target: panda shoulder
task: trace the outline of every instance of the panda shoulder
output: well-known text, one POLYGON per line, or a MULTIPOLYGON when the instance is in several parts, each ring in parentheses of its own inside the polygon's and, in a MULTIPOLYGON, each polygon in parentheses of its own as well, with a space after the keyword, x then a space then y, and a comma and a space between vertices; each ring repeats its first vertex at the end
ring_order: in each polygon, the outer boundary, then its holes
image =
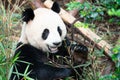
POLYGON ((22 56, 26 56, 33 55, 39 53, 43 53, 43 51, 41 50, 39 50, 33 46, 32 46, 28 44, 24 44, 21 42, 20 41, 17 45, 16 52, 15 50, 15 55, 19 54, 17 55, 22 56))

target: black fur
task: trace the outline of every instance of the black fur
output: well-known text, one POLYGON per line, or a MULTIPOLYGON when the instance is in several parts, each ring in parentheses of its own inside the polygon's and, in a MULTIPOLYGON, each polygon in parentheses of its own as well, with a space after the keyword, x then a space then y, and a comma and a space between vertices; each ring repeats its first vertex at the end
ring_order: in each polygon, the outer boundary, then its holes
POLYGON ((50 32, 49 33, 49 29, 44 29, 43 34, 42 32, 42 36, 43 40, 46 40, 50 32))
POLYGON ((58 25, 57 31, 59 32, 60 36, 62 35, 62 31, 60 27, 58 25))
POLYGON ((51 8, 54 12, 59 13, 60 11, 60 7, 58 3, 56 2, 54 2, 52 8, 51 8))
POLYGON ((86 53, 87 55, 88 51, 88 48, 85 46, 81 44, 80 45, 78 44, 72 44, 71 49, 72 50, 73 50, 78 53, 86 53))
MULTIPOLYGON (((25 71, 28 65, 29 65, 28 72, 30 72, 30 74, 28 76, 36 80, 52 80, 60 78, 62 78, 70 76, 75 76, 75 73, 73 69, 71 68, 62 68, 54 67, 50 65, 46 64, 49 60, 48 59, 47 53, 42 51, 43 50, 40 50, 28 44, 24 44, 20 42, 21 43, 18 43, 17 47, 19 47, 15 52, 15 57, 17 54, 19 58, 18 59, 15 63, 13 70, 13 72, 10 79, 11 80, 19 80, 23 79, 23 76, 18 75, 20 76, 18 77, 14 72, 17 72, 23 74, 25 71), (30 64, 27 64, 28 62, 30 64), (22 44, 23 46, 21 46, 22 44), (26 61, 27 63, 25 63, 26 61)), ((50 59, 52 55, 55 56, 53 55, 69 56, 69 54, 65 44, 67 43, 64 43, 69 41, 64 41, 63 40, 62 45, 63 46, 59 47, 59 51, 56 54, 50 53, 51 56, 49 56, 50 59)), ((69 46, 69 45, 70 44, 66 45, 69 46)))
MULTIPOLYGON (((30 63, 30 65, 28 71, 28 72, 31 71, 31 73, 29 75, 31 78, 39 80, 53 80, 53 79, 66 77, 72 75, 73 72, 72 69, 66 68, 61 68, 53 67, 49 65, 48 65, 44 63, 48 61, 47 55, 48 54, 42 51, 43 50, 38 50, 38 49, 28 44, 26 44, 24 45, 18 49, 16 50, 15 55, 19 54, 18 59, 15 63, 16 64, 14 67, 13 72, 16 72, 15 66, 16 66, 17 69, 19 73, 24 73, 24 72, 28 65, 27 63, 21 62, 19 61, 24 61, 30 63)), ((60 55, 58 54, 63 54, 63 57, 67 51, 66 51, 65 47, 61 46, 63 47, 58 48, 60 49, 58 53, 56 54, 60 55)), ((10 80, 14 80, 13 79, 15 76, 15 80, 20 80, 24 77, 23 76, 19 76, 19 79, 16 74, 13 73, 10 80)), ((22 45, 22 43, 18 43, 18 47, 20 45, 22 45)))
MULTIPOLYGON (((34 11, 30 8, 27 9, 26 8, 24 12, 23 10, 22 16, 22 20, 28 23, 29 21, 34 19, 35 15, 34 16, 34 11)), ((54 2, 52 7, 51 8, 54 12, 59 13, 60 11, 60 7, 58 3, 56 2, 54 2)))
POLYGON ((33 20, 35 15, 34 16, 34 11, 30 8, 27 9, 26 8, 24 12, 23 10, 22 16, 22 20, 28 23, 30 20, 33 20))

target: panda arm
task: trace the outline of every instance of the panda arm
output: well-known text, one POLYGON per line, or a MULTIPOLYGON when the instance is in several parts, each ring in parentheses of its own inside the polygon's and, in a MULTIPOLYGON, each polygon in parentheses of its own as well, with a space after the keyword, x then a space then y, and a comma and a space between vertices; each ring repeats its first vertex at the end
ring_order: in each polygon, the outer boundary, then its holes
MULTIPOLYGON (((28 76, 35 79, 37 78, 39 80, 52 80, 58 78, 63 78, 69 76, 71 76, 73 72, 73 70, 69 68, 60 68, 54 67, 50 65, 44 63, 44 60, 46 57, 45 53, 40 50, 37 49, 29 45, 25 45, 27 44, 24 45, 16 51, 16 54, 20 52, 21 53, 17 56, 19 57, 18 60, 25 61, 31 63, 29 67, 28 71, 32 71, 31 72, 28 76)), ((16 66, 18 73, 24 74, 26 67, 27 69, 28 64, 16 61, 17 66, 16 64, 16 66)), ((9 80, 13 80, 14 76, 18 76, 16 74, 12 74, 11 79, 9 80)), ((13 72, 17 72, 16 71, 14 66, 13 72)), ((19 76, 19 79, 22 79, 23 76, 19 76)), ((18 43, 18 46, 22 45, 22 43, 18 43)), ((15 80, 18 80, 18 77, 16 77, 15 80)))
POLYGON ((86 57, 88 54, 88 48, 85 46, 81 44, 74 43, 74 44, 70 42, 70 41, 66 36, 65 39, 62 43, 62 46, 60 47, 58 53, 57 51, 57 55, 65 56, 69 56, 70 52, 69 54, 69 51, 73 51, 79 53, 85 54, 86 57), (69 49, 68 50, 68 48, 69 48, 69 49))
POLYGON ((59 68, 48 65, 44 64, 43 64, 41 65, 40 65, 35 68, 35 73, 37 74, 35 74, 38 80, 51 80, 61 78, 67 77, 72 75, 73 71, 72 69, 66 68, 59 68))
POLYGON ((62 41, 62 46, 59 47, 59 51, 55 54, 57 55, 64 56, 69 56, 68 47, 68 45, 69 47, 71 43, 70 42, 68 38, 66 36, 64 41, 62 41))

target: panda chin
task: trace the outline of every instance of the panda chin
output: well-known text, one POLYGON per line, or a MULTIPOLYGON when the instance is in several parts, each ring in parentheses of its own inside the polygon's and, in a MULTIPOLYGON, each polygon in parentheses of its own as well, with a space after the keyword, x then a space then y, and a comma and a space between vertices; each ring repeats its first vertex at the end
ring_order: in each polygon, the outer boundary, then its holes
POLYGON ((48 46, 48 48, 50 52, 50 53, 54 53, 58 52, 58 47, 56 47, 48 46))

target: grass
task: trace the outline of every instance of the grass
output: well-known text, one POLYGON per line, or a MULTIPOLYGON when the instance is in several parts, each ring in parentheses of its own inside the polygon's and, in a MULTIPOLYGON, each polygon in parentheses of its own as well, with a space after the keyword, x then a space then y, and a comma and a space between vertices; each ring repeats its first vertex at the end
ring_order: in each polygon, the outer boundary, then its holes
POLYGON ((11 5, 15 7, 14 8, 10 8, 10 4, 6 4, 9 5, 5 7, 6 2, 2 1, 0 1, 0 15, 1 13, 0 18, 0 80, 8 80, 9 77, 11 73, 11 66, 14 62, 14 59, 11 58, 13 55, 15 48, 15 46, 17 42, 18 41, 13 38, 14 37, 18 36, 18 34, 14 28, 18 27, 17 26, 20 22, 20 16, 22 15, 19 15, 21 11, 20 8, 20 6, 16 4, 18 4, 18 2, 17 2, 13 5, 11 5))

